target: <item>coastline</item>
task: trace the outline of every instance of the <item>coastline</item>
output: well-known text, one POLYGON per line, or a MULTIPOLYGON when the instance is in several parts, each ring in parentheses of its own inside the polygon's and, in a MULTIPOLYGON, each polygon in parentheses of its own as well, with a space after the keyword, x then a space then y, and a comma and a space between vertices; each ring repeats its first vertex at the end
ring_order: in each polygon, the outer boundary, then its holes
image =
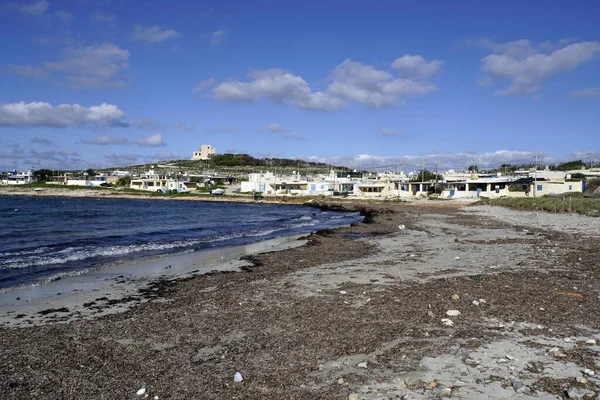
POLYGON ((571 216, 528 213, 480 206, 463 208, 457 203, 378 204, 353 202, 342 205, 362 210, 368 219, 351 227, 326 230, 307 236, 307 244, 286 250, 265 252, 245 259, 252 264, 239 273, 214 273, 178 280, 164 280, 151 287, 144 302, 124 312, 91 319, 23 328, 1 328, 0 351, 8 362, 0 364, 0 394, 7 399, 45 396, 73 398, 132 397, 142 387, 152 397, 180 399, 209 398, 375 399, 384 397, 433 398, 443 396, 479 399, 486 396, 558 398, 568 389, 597 394, 600 381, 582 370, 600 368, 594 363, 600 353, 600 316, 596 297, 600 290, 596 262, 599 250, 593 245, 600 236, 599 222, 582 217, 571 224, 571 216), (232 382, 235 371, 246 378, 240 384, 232 382), (457 317, 446 316, 447 310, 460 310, 457 317), (452 327, 441 322, 445 317, 453 321, 452 327))

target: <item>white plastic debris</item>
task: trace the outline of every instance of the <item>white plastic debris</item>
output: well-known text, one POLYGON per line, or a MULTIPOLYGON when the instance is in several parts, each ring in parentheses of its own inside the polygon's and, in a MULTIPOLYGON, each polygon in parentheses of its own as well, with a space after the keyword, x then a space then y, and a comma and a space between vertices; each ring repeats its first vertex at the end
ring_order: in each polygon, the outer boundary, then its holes
POLYGON ((234 382, 236 382, 238 383, 243 381, 244 379, 241 373, 240 372, 236 372, 234 376, 234 382))
POLYGON ((140 388, 136 393, 136 395, 141 396, 145 394, 146 392, 146 388, 144 387, 140 388))
POLYGON ((484 299, 479 299, 479 302, 482 304, 486 304, 486 300, 484 299))
POLYGON ((456 256, 455 258, 456 260, 460 260, 460 256, 456 256))
POLYGON ((366 361, 364 362, 362 362, 356 365, 360 368, 367 368, 367 366, 368 366, 366 361))
POLYGON ((514 360, 514 356, 510 355, 506 355, 505 358, 508 360, 514 360))
POLYGON ((442 321, 443 325, 448 326, 452 326, 454 325, 453 321, 447 318, 443 318, 442 320, 441 318, 441 323, 442 321))
POLYGON ((347 294, 347 292, 342 290, 338 292, 343 295, 347 294))
POLYGON ((579 383, 586 384, 590 381, 584 377, 577 377, 576 380, 579 383))
POLYGON ((594 345, 598 342, 594 339, 590 339, 586 341, 586 344, 594 345))
POLYGON ((477 306, 481 303, 477 300, 473 300, 472 303, 473 305, 477 306))
POLYGON ((583 372, 586 375, 591 376, 595 375, 595 371, 594 371, 590 369, 584 369, 583 372))
POLYGON ((563 339, 565 343, 566 342, 571 342, 571 338, 567 337, 563 339))
POLYGON ((446 315, 451 316, 457 316, 462 315, 460 311, 456 310, 448 310, 447 312, 446 310, 446 315))

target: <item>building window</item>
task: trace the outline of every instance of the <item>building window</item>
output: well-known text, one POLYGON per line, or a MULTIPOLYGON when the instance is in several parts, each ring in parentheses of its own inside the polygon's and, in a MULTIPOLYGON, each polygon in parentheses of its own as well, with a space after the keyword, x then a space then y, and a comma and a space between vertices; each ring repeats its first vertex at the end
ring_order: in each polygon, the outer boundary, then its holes
POLYGON ((537 185, 537 189, 538 191, 542 191, 542 185, 537 185))

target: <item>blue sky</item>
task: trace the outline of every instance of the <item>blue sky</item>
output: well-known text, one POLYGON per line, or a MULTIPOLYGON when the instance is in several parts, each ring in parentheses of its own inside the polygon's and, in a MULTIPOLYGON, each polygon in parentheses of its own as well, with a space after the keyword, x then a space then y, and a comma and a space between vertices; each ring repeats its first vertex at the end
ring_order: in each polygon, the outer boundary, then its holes
POLYGON ((481 165, 530 162, 538 151, 547 163, 578 158, 599 160, 600 145, 600 4, 596 1, 471 1, 323 2, 241 1, 25 0, 0 3, 0 169, 27 168, 94 168, 188 158, 201 144, 213 144, 218 153, 243 152, 259 157, 299 158, 362 167, 403 163, 404 169, 418 169, 424 159, 430 170, 438 159, 443 167, 466 168, 472 160, 481 165))

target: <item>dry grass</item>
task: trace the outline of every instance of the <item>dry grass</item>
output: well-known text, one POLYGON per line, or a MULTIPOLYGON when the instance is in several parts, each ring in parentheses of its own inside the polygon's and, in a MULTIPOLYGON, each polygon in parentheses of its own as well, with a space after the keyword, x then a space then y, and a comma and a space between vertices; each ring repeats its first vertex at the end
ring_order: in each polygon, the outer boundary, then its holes
POLYGON ((482 199, 479 204, 496 205, 523 210, 534 210, 547 211, 555 213, 564 213, 575 212, 584 215, 600 217, 600 199, 596 198, 566 197, 560 198, 543 197, 535 198, 512 198, 490 199, 482 199))

